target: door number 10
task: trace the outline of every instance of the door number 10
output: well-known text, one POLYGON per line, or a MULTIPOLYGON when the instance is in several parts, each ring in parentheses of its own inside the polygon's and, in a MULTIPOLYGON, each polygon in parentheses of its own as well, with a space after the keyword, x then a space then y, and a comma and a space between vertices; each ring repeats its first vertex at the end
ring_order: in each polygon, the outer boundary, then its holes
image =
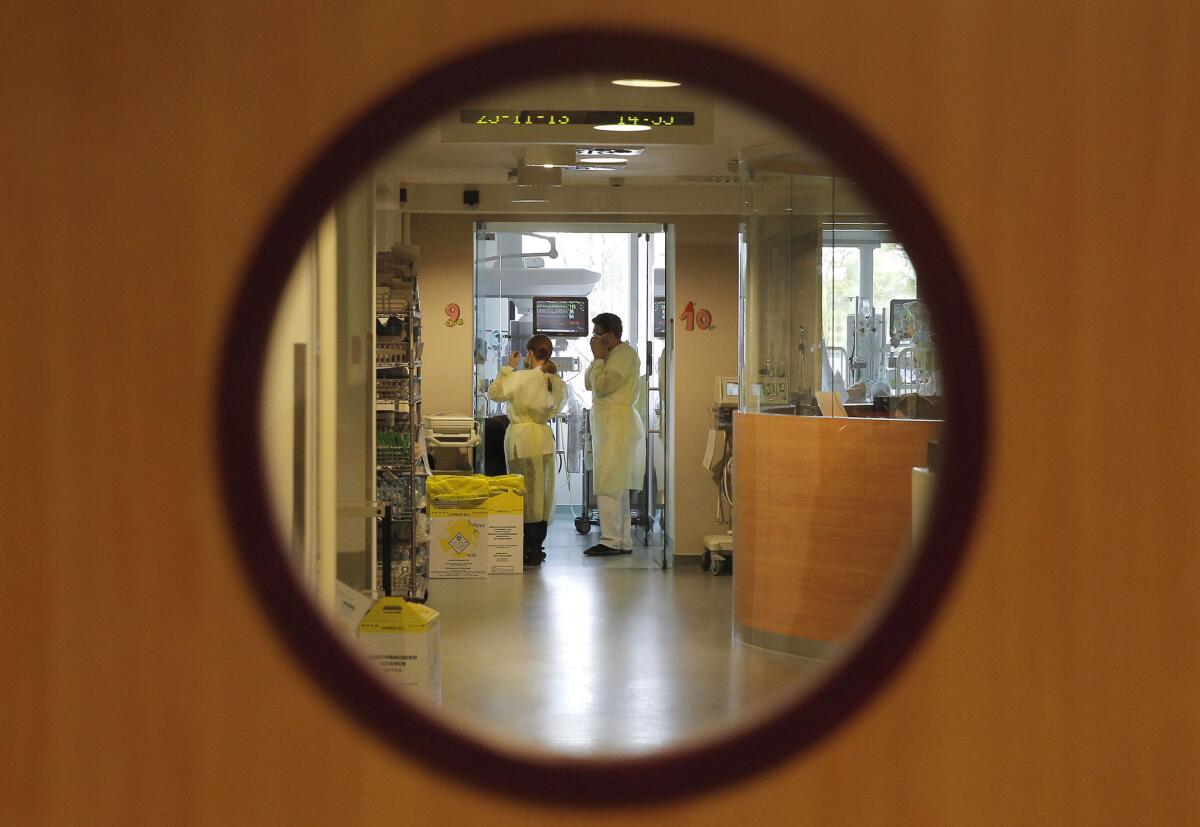
POLYGON ((710 310, 704 309, 697 309, 694 302, 689 301, 679 316, 679 319, 685 322, 685 330, 691 331, 698 327, 701 330, 707 330, 715 328, 710 310))

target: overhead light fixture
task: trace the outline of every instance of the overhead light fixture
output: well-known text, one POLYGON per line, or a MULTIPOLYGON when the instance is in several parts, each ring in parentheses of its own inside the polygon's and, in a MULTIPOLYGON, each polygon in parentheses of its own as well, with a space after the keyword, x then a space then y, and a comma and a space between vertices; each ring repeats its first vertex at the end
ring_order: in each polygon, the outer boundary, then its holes
POLYGON ((579 158, 596 157, 610 158, 614 156, 633 157, 640 155, 645 151, 645 147, 615 146, 578 146, 575 153, 579 158))
POLYGON ((595 125, 593 128, 600 131, 619 132, 635 132, 650 131, 652 126, 643 124, 627 124, 617 123, 615 124, 605 124, 595 125))
POLYGON ((519 199, 512 199, 510 203, 517 204, 543 204, 548 203, 548 199, 540 198, 523 198, 519 199))
POLYGON ((567 167, 575 165, 575 148, 570 145, 541 145, 527 147, 525 151, 523 165, 527 167, 540 167, 550 169, 557 167, 567 167))
POLYGON ((591 155, 578 158, 578 164, 587 165, 582 168, 588 168, 588 166, 596 164, 609 165, 622 165, 627 164, 628 159, 614 156, 591 155))
POLYGON ((516 169, 516 184, 521 187, 537 186, 550 187, 562 186, 562 168, 538 166, 524 166, 516 169))
POLYGON ((630 87, 649 88, 662 88, 677 87, 683 85, 679 82, 659 79, 638 79, 618 79, 611 81, 614 85, 630 87))

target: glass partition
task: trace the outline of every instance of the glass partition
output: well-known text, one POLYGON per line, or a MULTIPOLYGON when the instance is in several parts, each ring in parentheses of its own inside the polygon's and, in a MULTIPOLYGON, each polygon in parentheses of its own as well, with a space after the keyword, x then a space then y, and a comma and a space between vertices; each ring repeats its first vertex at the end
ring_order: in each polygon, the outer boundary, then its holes
POLYGON ((919 278, 903 246, 894 237, 885 219, 869 204, 853 181, 836 174, 831 164, 802 145, 777 143, 748 148, 742 153, 740 168, 745 223, 742 268, 743 373, 740 384, 741 412, 795 415, 941 419, 941 380, 934 333, 920 295, 919 278))

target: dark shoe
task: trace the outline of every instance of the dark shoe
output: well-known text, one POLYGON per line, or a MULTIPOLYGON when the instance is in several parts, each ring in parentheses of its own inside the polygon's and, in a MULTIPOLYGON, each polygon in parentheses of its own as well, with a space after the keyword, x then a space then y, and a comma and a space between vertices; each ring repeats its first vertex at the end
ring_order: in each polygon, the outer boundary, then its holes
POLYGON ((631 554, 633 549, 632 548, 626 549, 623 548, 619 550, 621 554, 631 554))
POLYGON ((544 559, 544 555, 536 556, 531 557, 527 556, 523 558, 523 564, 524 568, 532 568, 540 566, 544 559))
POLYGON ((586 556, 609 556, 618 555, 622 553, 620 549, 610 547, 603 544, 597 544, 583 551, 586 556))

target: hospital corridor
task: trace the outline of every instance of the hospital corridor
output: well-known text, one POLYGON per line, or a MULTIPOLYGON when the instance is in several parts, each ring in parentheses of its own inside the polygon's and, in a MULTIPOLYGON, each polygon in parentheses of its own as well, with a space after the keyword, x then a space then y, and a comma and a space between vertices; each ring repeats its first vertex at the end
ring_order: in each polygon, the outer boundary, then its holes
POLYGON ((917 269, 886 217, 830 157, 768 116, 692 84, 625 80, 592 72, 501 89, 453 109, 397 140, 328 210, 293 263, 268 339, 260 433, 275 523, 291 568, 358 670, 406 703, 492 743, 571 757, 652 755, 746 727, 804 696, 878 616, 918 541, 939 470, 943 388, 936 338, 917 269))

